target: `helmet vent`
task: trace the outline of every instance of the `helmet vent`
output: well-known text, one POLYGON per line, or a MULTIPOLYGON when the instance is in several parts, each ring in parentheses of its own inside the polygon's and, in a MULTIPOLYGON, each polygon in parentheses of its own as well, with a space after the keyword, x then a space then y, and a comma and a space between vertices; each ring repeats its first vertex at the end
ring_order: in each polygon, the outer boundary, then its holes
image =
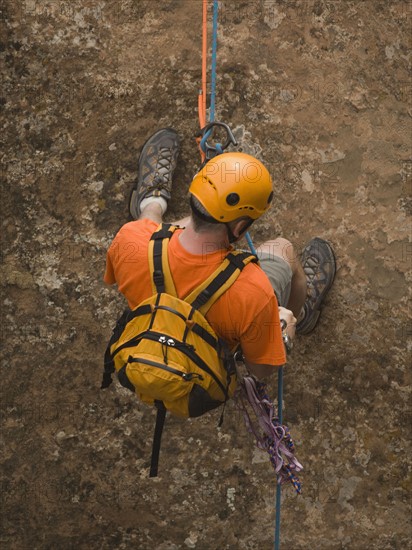
POLYGON ((214 190, 217 190, 215 185, 209 178, 205 178, 207 182, 208 182, 211 187, 213 187, 214 190))

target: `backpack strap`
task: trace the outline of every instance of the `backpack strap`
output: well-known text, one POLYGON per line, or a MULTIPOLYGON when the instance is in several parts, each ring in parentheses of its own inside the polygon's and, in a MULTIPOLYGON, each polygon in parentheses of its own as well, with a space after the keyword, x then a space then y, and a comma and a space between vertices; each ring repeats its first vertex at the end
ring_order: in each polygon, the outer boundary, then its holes
POLYGON ((148 251, 149 269, 152 276, 152 289, 154 294, 165 292, 173 296, 177 296, 176 290, 170 270, 168 259, 168 252, 167 250, 169 242, 177 227, 170 224, 160 224, 157 229, 152 235, 149 244, 148 251))
POLYGON ((217 300, 236 280, 245 266, 252 262, 258 263, 257 257, 247 252, 235 251, 231 251, 226 257, 222 263, 209 277, 206 281, 185 298, 185 301, 191 304, 194 308, 198 310, 204 315, 217 300))
POLYGON ((157 401, 156 399, 155 404, 157 411, 156 422, 153 440, 151 461, 149 477, 157 477, 158 471, 158 465, 160 449, 161 441, 162 434, 166 416, 166 409, 162 401, 157 401))

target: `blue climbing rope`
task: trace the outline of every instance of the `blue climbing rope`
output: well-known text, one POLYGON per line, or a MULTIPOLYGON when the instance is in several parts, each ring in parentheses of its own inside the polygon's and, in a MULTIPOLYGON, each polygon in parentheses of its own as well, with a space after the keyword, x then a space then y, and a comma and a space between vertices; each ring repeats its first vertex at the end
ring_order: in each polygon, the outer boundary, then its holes
MULTIPOLYGON (((215 120, 216 96, 217 53, 218 14, 219 5, 218 0, 214 0, 213 8, 212 52, 211 75, 211 95, 210 102, 209 121, 212 122, 215 120)), ((280 550, 280 532, 281 510, 281 484, 277 482, 276 491, 276 506, 275 521, 274 550, 280 550)), ((279 422, 282 426, 283 420, 283 367, 280 367, 278 371, 278 414, 279 422)), ((256 249, 248 232, 246 232, 245 237, 252 254, 257 255, 256 249)), ((203 137, 200 143, 202 150, 205 151, 205 145, 211 131, 208 131, 203 137)), ((217 143, 215 146, 218 154, 223 152, 221 144, 217 143)))
POLYGON ((257 252, 255 248, 251 238, 249 232, 246 232, 245 237, 251 252, 253 254, 256 256, 257 256, 257 252))
MULTIPOLYGON (((213 7, 212 43, 211 79, 211 92, 210 99, 209 122, 214 122, 215 118, 216 103, 217 61, 217 47, 218 25, 218 13, 219 5, 218 0, 214 0, 213 7)), ((212 130, 205 133, 200 142, 200 147, 204 153, 206 150, 206 143, 212 132, 212 130)), ((216 143, 217 155, 224 152, 220 143, 216 143)))
MULTIPOLYGON (((280 533, 281 511, 281 485, 279 482, 276 487, 275 524, 274 547, 275 550, 279 550, 280 546, 280 533)), ((281 425, 283 424, 283 367, 280 367, 278 371, 278 390, 277 394, 278 404, 278 418, 281 425)))

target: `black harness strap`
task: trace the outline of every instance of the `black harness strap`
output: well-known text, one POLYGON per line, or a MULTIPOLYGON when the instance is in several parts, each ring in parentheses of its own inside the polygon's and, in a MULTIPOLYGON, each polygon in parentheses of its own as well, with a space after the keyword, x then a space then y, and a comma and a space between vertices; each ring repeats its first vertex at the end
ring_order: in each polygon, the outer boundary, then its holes
POLYGON ((150 473, 149 477, 157 477, 158 471, 158 466, 161 440, 166 414, 166 409, 162 401, 155 401, 155 403, 157 410, 156 422, 153 440, 151 462, 150 469, 150 473))
POLYGON ((255 256, 253 257, 252 262, 256 263, 258 262, 258 258, 254 255, 249 252, 243 252, 238 254, 228 253, 227 257, 231 263, 233 263, 238 269, 242 270, 245 266, 244 260, 250 257, 251 256, 255 256))
MULTIPOLYGON (((207 303, 210 298, 225 284, 237 269, 242 270, 245 266, 244 259, 251 257, 250 253, 245 252, 237 255, 230 253, 225 257, 231 262, 224 270, 219 273, 216 277, 198 296, 191 305, 196 309, 198 309, 202 306, 207 303)), ((257 258, 251 261, 257 262, 257 258)))
POLYGON ((162 227, 158 230, 153 233, 151 237, 151 240, 162 240, 165 238, 171 238, 174 232, 174 228, 172 232, 170 229, 172 226, 172 224, 162 224, 162 227))
POLYGON ((152 234, 151 240, 154 240, 153 255, 154 270, 153 273, 153 280, 156 287, 157 292, 161 293, 165 292, 165 286, 163 270, 162 261, 163 239, 170 239, 174 233, 174 229, 171 231, 172 224, 163 224, 161 228, 157 231, 152 234))
POLYGON ((163 249, 162 240, 157 239, 154 243, 153 254, 154 267, 153 276, 153 280, 155 284, 157 292, 161 293, 165 292, 165 286, 163 270, 162 265, 162 247, 163 249))

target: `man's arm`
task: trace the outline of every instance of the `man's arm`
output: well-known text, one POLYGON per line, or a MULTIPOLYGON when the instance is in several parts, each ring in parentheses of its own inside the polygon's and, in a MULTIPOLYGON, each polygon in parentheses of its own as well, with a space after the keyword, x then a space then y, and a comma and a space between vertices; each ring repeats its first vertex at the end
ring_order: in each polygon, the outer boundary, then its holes
MULTIPOLYGON (((272 375, 276 370, 276 366, 278 369, 281 365, 258 364, 249 362, 245 359, 245 365, 249 373, 255 376, 259 379, 265 378, 272 375)), ((295 335, 296 318, 294 317, 293 312, 283 307, 279 307, 279 316, 281 321, 285 320, 287 324, 286 332, 288 333, 289 338, 293 339, 295 335)))

